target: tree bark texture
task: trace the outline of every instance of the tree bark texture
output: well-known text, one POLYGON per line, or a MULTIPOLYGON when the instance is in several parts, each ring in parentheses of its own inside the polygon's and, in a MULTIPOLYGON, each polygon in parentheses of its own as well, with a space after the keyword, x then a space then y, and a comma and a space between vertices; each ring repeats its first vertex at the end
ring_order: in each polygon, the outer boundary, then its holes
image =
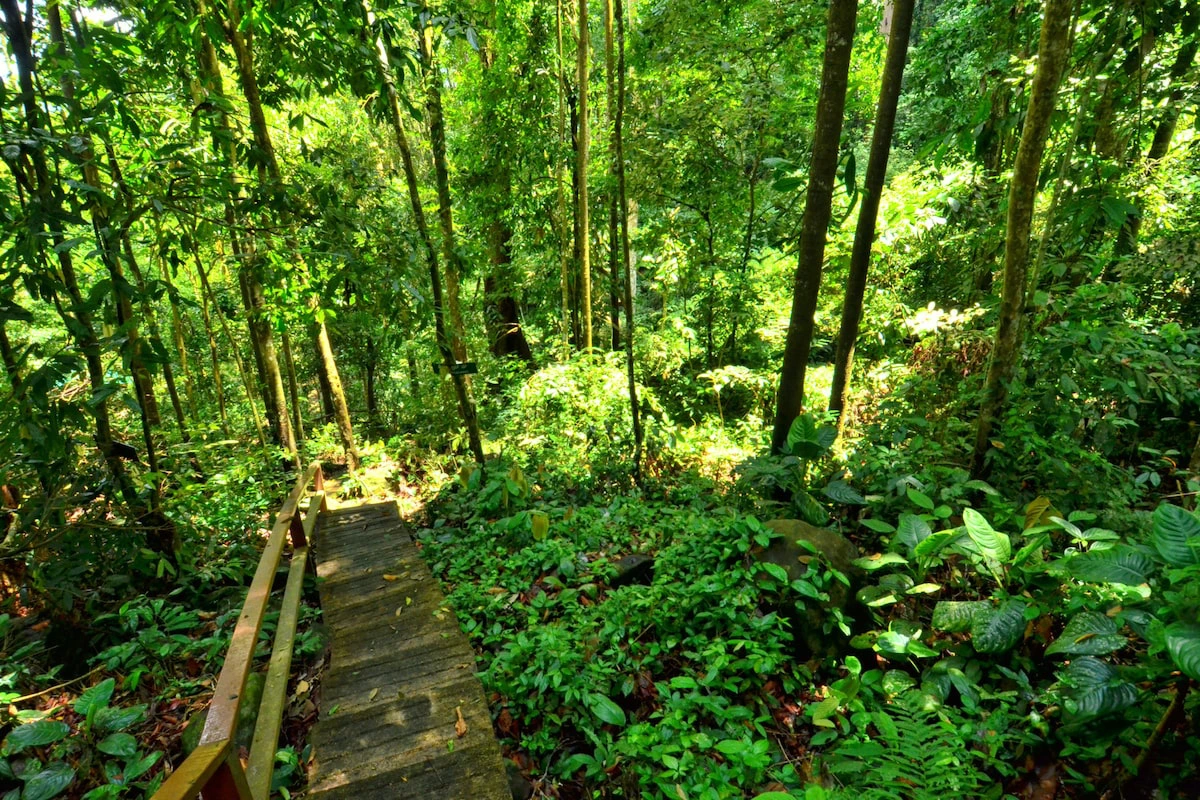
POLYGON ((880 202, 886 176, 896 115, 907 55, 915 0, 896 0, 892 4, 891 29, 862 197, 850 261, 836 352, 829 403, 829 410, 839 412, 838 430, 843 428, 845 395, 851 378, 855 346, 862 317, 863 306, 880 202))
POLYGON ((590 134, 588 100, 588 88, 590 69, 590 42, 588 24, 588 0, 578 0, 577 98, 578 127, 576 168, 578 185, 576 217, 578 221, 576 246, 580 265, 581 322, 584 351, 590 353, 593 343, 592 318, 592 294, 590 260, 590 235, 588 181, 589 145, 590 134))
POLYGON ((1068 59, 1073 0, 1047 0, 1040 36, 1037 67, 1030 93, 1029 105, 1014 165, 1010 187, 1006 234, 1003 285, 998 323, 976 431, 976 440, 971 458, 970 471, 973 476, 980 477, 986 473, 992 433, 1006 398, 1007 386, 1019 358, 1021 318, 1024 305, 1031 225, 1035 207, 1038 176, 1057 96, 1058 86, 1068 59))
POLYGON ((772 451, 783 452, 791 425, 803 408, 805 374, 814 331, 814 317, 820 285, 835 180, 857 9, 857 0, 831 0, 828 17, 823 69, 805 206, 800 233, 798 264, 794 279, 792 306, 777 397, 777 406, 772 437, 772 451))

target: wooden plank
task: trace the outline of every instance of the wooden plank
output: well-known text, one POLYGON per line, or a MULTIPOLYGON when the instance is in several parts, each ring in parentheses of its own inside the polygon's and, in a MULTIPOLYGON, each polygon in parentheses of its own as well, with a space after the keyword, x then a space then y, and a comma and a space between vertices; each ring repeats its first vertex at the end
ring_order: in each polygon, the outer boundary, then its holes
POLYGON ((305 547, 294 551, 283 598, 276 633, 251 747, 246 773, 247 782, 254 800, 268 800, 271 780, 289 679, 304 578, 309 550, 305 547))
POLYGON ((201 786, 208 781, 223 763, 230 746, 228 741, 202 744, 171 774, 153 796, 153 800, 192 800, 199 796, 201 786))
POLYGON ((322 716, 310 736, 315 758, 307 796, 313 800, 452 798, 476 800, 509 800, 508 782, 483 690, 474 671, 476 657, 451 612, 439 613, 446 601, 402 523, 393 503, 322 515, 316 535, 322 606, 333 635, 330 665, 322 684, 322 716), (468 729, 460 739, 456 729, 459 711, 468 729))
POLYGON ((314 462, 301 476, 278 514, 234 630, 225 662, 214 691, 213 700, 200 741, 201 744, 232 739, 235 732, 241 698, 252 663, 259 633, 285 540, 298 504, 302 498, 308 483, 320 470, 320 463, 314 462))
POLYGON ((231 751, 218 766, 212 777, 205 784, 200 794, 201 800, 253 800, 248 786, 243 768, 236 754, 231 751))

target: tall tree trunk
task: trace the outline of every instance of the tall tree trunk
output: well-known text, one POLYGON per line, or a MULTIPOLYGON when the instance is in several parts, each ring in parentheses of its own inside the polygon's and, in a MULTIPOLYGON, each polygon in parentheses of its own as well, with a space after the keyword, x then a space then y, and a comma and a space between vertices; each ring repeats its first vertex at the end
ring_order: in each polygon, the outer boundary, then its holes
POLYGON ((781 453, 786 444, 791 425, 802 410, 806 369, 813 336, 814 318, 820 286, 836 171, 848 79, 848 73, 857 12, 857 0, 831 0, 828 17, 824 61, 806 199, 800 234, 798 264, 794 279, 792 306, 779 385, 771 449, 781 453))
MULTIPOLYGON (((258 409, 257 400, 253 387, 254 383, 246 367, 239 349, 239 343, 233 334, 223 313, 217 308, 217 315, 224 333, 230 345, 230 351, 243 385, 252 414, 258 440, 265 448, 267 440, 262 417, 258 409)), ((219 375, 219 362, 217 346, 209 315, 209 304, 217 305, 216 298, 202 265, 197 248, 193 250, 197 273, 200 283, 203 316, 208 337, 215 374, 219 375)), ((251 348, 252 352, 259 353, 258 343, 254 342, 251 348)), ((253 325, 247 325, 253 336, 258 329, 253 325)), ((226 436, 230 435, 228 425, 223 421, 223 426, 226 436)), ((221 394, 221 403, 225 402, 221 394)), ((248 298, 247 303, 252 305, 248 298)), ((251 313, 248 309, 247 316, 251 313)))
POLYGON ((560 286, 562 298, 562 342, 564 359, 569 353, 572 330, 571 319, 571 283, 566 234, 565 168, 564 159, 567 147, 566 140, 566 106, 567 84, 563 43, 563 11, 562 0, 556 0, 556 49, 558 69, 557 94, 557 116, 559 151, 555 161, 555 176, 557 195, 558 223, 558 249, 560 265, 560 286))
MULTIPOLYGON (((493 177, 487 204, 487 244, 490 269, 484 283, 486 327, 492 353, 498 357, 515 356, 532 363, 532 353, 520 317, 520 308, 513 290, 515 281, 511 265, 511 243, 513 232, 507 217, 511 210, 511 173, 505 136, 496 113, 496 104, 485 104, 482 126, 487 151, 486 172, 493 177)), ((494 59, 493 44, 486 37, 479 48, 479 56, 486 80, 491 76, 494 59)))
POLYGON ((636 483, 641 484, 641 464, 643 437, 635 375, 633 340, 635 331, 634 326, 632 263, 630 252, 629 214, 627 197, 623 142, 623 129, 625 98, 625 34, 623 0, 615 0, 615 11, 617 31, 617 93, 614 123, 614 163, 616 170, 617 194, 620 218, 620 238, 622 267, 624 274, 623 287, 626 330, 625 341, 625 351, 632 424, 635 446, 633 461, 633 476, 636 483))
MULTIPOLYGON (((255 144, 261 152, 264 167, 273 191, 284 193, 284 182, 270 135, 261 101, 251 47, 244 34, 237 8, 237 0, 229 0, 230 19, 225 32, 234 50, 240 82, 247 105, 255 144)), ((354 472, 360 465, 348 408, 327 330, 320 311, 320 302, 315 291, 310 293, 307 304, 315 319, 313 336, 317 360, 317 368, 329 385, 334 407, 336 424, 346 457, 348 467, 354 472)), ((272 381, 278 392, 281 412, 280 427, 287 426, 289 435, 288 450, 299 462, 294 439, 285 406, 282 381, 277 364, 272 381)), ((284 228, 290 232, 285 235, 285 245, 302 266, 302 274, 307 272, 294 231, 289 213, 280 212, 284 228)))
POLYGON ((1005 249, 1004 276, 1000 312, 970 466, 971 475, 979 477, 987 472, 986 459, 994 426, 1006 400, 1007 386, 1019 357, 1021 320, 1026 288, 1026 270, 1031 226, 1037 191, 1037 181, 1061 77, 1068 59, 1073 0, 1047 0, 1041 29, 1037 67, 1030 93, 1030 99, 1010 186, 1005 249))
POLYGON ((840 434, 844 424, 844 398, 851 377, 854 351, 860 324, 879 206, 884 185, 909 42, 915 0, 896 0, 891 4, 892 14, 891 28, 868 164, 847 279, 828 409, 839 413, 838 430, 840 434))
MULTIPOLYGON (((1168 153, 1188 85, 1185 79, 1195 63, 1200 40, 1194 32, 1191 38, 1182 44, 1169 72, 1170 89, 1164 109, 1156 127, 1152 143, 1145 157, 1143 168, 1147 178, 1151 178, 1159 163, 1168 153)), ((1114 247, 1114 260, 1120 260, 1137 252, 1137 244, 1143 217, 1139 202, 1137 210, 1127 214, 1114 247)), ((1112 270, 1107 271, 1111 277, 1112 270)))
POLYGON ((617 159, 615 112, 615 73, 616 65, 614 35, 614 0, 605 0, 604 7, 605 58, 606 80, 606 118, 611 137, 609 146, 610 178, 608 189, 608 255, 611 349, 618 352, 621 348, 620 307, 621 277, 618 208, 619 199, 616 185, 617 159))
MULTIPOLYGON (((222 430, 226 437, 230 436, 226 399, 223 380, 221 376, 219 352, 211 319, 210 304, 210 294, 206 274, 202 263, 198 244, 193 230, 191 253, 198 283, 202 319, 208 340, 215 394, 222 430)), ((258 414, 257 407, 253 395, 248 395, 249 402, 257 420, 258 414)), ((223 322, 224 318, 218 306, 217 311, 223 322)), ((215 305, 215 296, 212 301, 215 305)), ((236 349, 236 341, 233 345, 236 349)))
POLYGON ((588 0, 578 0, 577 99, 578 119, 577 170, 578 191, 576 216, 578 220, 577 247, 579 258, 581 284, 580 289, 581 321, 584 351, 590 353, 593 345, 592 314, 592 295, 590 257, 590 238, 588 180, 589 148, 590 133, 588 99, 588 87, 590 71, 590 37, 588 25, 588 0))
POLYGON ((0 360, 3 364, 14 396, 19 394, 22 382, 18 365, 14 350, 7 335, 4 318, 0 316, 0 360))
POLYGON ((425 72, 426 90, 426 107, 437 194, 439 203, 438 216, 442 234, 442 258, 445 276, 446 311, 450 322, 449 332, 452 352, 458 361, 465 361, 467 357, 464 322, 461 308, 460 283, 462 267, 458 253, 453 218, 452 198, 450 189, 444 119, 441 94, 441 79, 434 62, 432 25, 426 24, 418 33, 420 51, 425 72))
MULTIPOLYGON (((369 0, 362 0, 364 31, 367 39, 374 42, 377 73, 384 87, 388 119, 399 149, 411 207, 429 272, 434 303, 435 337, 440 354, 447 368, 453 365, 455 358, 445 329, 440 274, 437 251, 434 246, 422 204, 414 160, 401 115, 399 97, 393 77, 384 38, 375 31, 375 19, 369 0)), ((485 463, 481 437, 469 379, 463 375, 457 375, 452 372, 451 377, 472 452, 479 465, 485 463)))
MULTIPOLYGON (((92 396, 89 404, 95 425, 95 443, 112 477, 114 486, 129 507, 136 509, 140 504, 137 492, 130 481, 120 458, 114 452, 110 417, 108 412, 106 384, 101 349, 94 325, 78 283, 70 248, 63 246, 65 240, 61 231, 51 230, 50 235, 63 285, 71 304, 69 309, 55 303, 66 327, 84 355, 92 396)), ((34 76, 37 67, 30 44, 30 30, 23 19, 17 0, 0 0, 0 9, 4 17, 4 31, 9 43, 17 73, 18 95, 28 131, 43 129, 34 88, 34 76)), ((46 227, 46 218, 62 218, 60 195, 53 189, 44 150, 34 147, 29 154, 34 174, 33 193, 39 205, 39 212, 31 221, 32 237, 40 243, 46 227)))
POLYGON ((281 336, 282 345, 284 356, 288 388, 292 410, 292 421, 297 443, 302 443, 305 437, 301 409, 301 402, 295 365, 288 333, 284 331, 281 336))
MULTIPOLYGON (((129 366, 142 419, 143 436, 148 464, 153 472, 158 472, 156 448, 151 429, 160 425, 161 421, 153 386, 153 378, 145 364, 144 343, 134 316, 132 302, 120 262, 120 234, 124 224, 114 224, 110 217, 110 209, 99 199, 104 197, 91 134, 80 127, 77 131, 83 144, 79 165, 84 183, 90 187, 88 207, 92 220, 98 251, 111 280, 118 325, 124 332, 122 351, 129 366)), ((61 13, 58 0, 51 0, 45 8, 51 41, 60 58, 69 57, 63 30, 61 13)), ((59 82, 64 100, 77 125, 82 124, 83 110, 77 100, 71 70, 65 69, 60 72, 59 82)))
POLYGON ((157 255, 157 264, 163 281, 167 287, 167 300, 171 315, 171 325, 172 337, 184 382, 185 396, 190 417, 195 422, 198 414, 195 391, 195 384, 188 361, 188 355, 183 332, 182 318, 179 308, 178 295, 168 268, 162 255, 163 249, 161 226, 161 220, 155 216, 155 251, 157 255))

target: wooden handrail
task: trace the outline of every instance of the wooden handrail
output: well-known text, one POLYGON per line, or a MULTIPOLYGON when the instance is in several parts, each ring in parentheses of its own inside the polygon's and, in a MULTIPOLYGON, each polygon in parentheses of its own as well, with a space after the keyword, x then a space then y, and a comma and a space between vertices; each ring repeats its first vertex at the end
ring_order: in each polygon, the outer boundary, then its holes
POLYGON ((301 593, 300 586, 309 553, 308 541, 319 513, 327 508, 320 462, 314 462, 302 473, 277 515, 234 630, 223 667, 218 678, 199 746, 167 779, 151 800, 162 800, 267 800, 283 705, 280 696, 285 693, 301 593), (292 566, 276 633, 276 639, 249 760, 250 769, 245 769, 232 745, 244 690, 253 665, 254 653, 285 543, 290 538, 293 547, 292 566), (307 515, 303 518, 297 510, 307 494, 310 481, 314 487, 307 515))

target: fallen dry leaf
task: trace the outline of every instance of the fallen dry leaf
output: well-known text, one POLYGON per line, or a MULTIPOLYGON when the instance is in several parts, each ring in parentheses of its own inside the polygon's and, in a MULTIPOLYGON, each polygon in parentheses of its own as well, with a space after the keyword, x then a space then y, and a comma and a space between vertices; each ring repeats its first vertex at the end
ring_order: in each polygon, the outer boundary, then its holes
POLYGON ((378 696, 380 692, 380 688, 374 688, 370 693, 369 697, 369 701, 374 701, 378 696))
POLYGON ((461 738, 467 733, 468 728, 461 711, 461 706, 456 707, 457 720, 455 726, 455 730, 458 737, 461 738))
POLYGON ((392 574, 385 574, 382 576, 385 581, 396 581, 399 576, 392 574))

